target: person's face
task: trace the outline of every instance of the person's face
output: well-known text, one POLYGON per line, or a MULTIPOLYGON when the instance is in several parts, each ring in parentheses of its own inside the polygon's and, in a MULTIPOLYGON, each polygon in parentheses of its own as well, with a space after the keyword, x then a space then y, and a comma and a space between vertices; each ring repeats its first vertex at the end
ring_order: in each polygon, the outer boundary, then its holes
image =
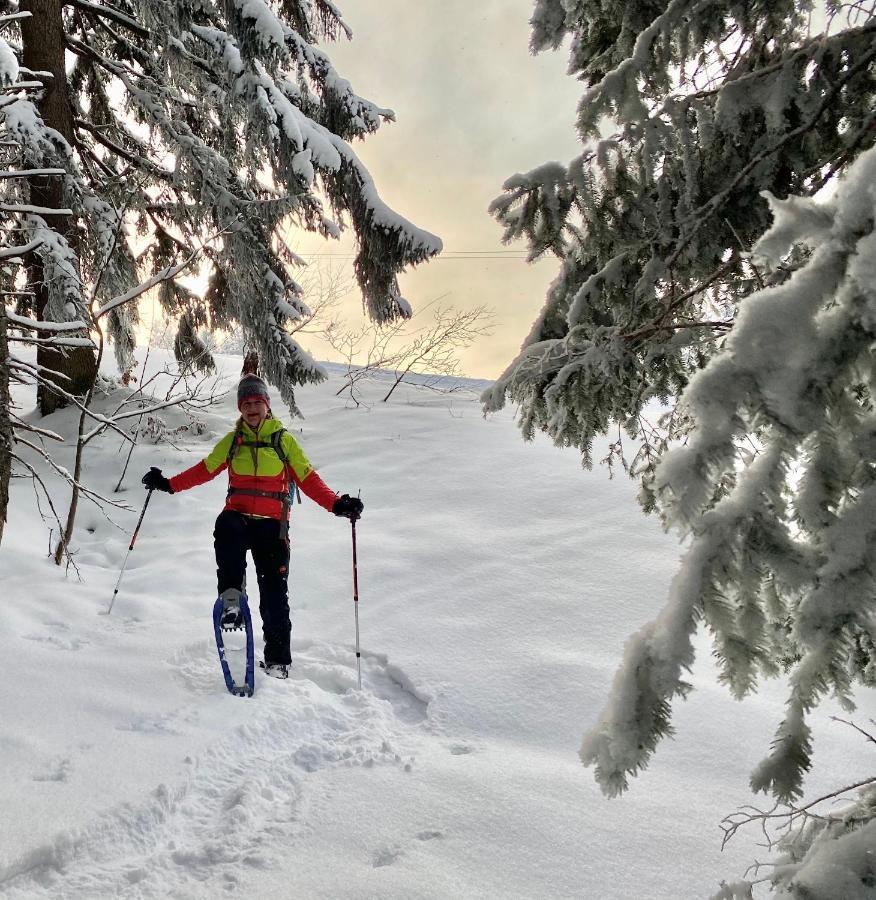
POLYGON ((258 430, 267 417, 268 409, 267 404, 262 400, 256 399, 247 399, 242 403, 240 411, 245 422, 254 430, 258 430))

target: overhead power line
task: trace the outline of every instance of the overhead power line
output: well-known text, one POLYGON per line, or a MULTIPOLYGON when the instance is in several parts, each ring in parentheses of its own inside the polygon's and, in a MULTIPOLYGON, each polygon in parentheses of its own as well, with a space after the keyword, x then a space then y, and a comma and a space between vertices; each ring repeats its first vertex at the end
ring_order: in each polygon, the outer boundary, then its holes
MULTIPOLYGON (((527 259, 527 251, 513 251, 445 251, 433 257, 432 261, 436 261, 452 259, 527 259)), ((321 251, 310 252, 295 251, 299 257, 310 258, 352 259, 357 254, 351 253, 337 253, 321 251)))

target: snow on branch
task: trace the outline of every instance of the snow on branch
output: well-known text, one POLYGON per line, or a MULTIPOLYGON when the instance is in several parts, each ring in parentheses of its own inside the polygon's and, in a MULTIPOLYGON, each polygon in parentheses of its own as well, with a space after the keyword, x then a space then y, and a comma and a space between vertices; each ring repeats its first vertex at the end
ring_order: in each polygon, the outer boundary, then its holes
POLYGON ((51 347, 84 348, 95 349, 96 345, 91 339, 86 337, 80 338, 71 337, 49 338, 8 336, 7 340, 11 342, 19 342, 29 344, 29 345, 51 347))
POLYGON ((9 321, 18 327, 33 330, 52 332, 77 331, 85 329, 87 327, 84 321, 57 322, 37 320, 31 319, 17 314, 9 308, 6 308, 5 314, 9 321))
POLYGON ((158 403, 145 408, 123 413, 117 413, 107 417, 89 411, 89 416, 99 424, 89 432, 83 432, 82 443, 86 444, 109 427, 115 428, 117 423, 129 418, 146 416, 152 413, 192 401, 197 395, 193 392, 189 392, 158 403))
POLYGON ((128 303, 159 284, 171 280, 191 265, 198 254, 196 252, 182 262, 172 266, 168 266, 123 294, 109 300, 94 311, 94 318, 98 319, 119 307, 128 303))
POLYGON ((23 245, 13 246, 5 248, 0 248, 0 259, 7 259, 20 257, 42 246, 42 239, 35 239, 23 245))
POLYGON ((131 441, 130 436, 123 430, 118 427, 113 420, 91 410, 83 403, 79 397, 63 389, 55 379, 68 377, 63 374, 40 366, 34 366, 12 356, 8 363, 10 370, 17 369, 26 373, 34 380, 44 385, 50 390, 59 394, 69 403, 77 407, 80 411, 100 424, 101 429, 108 427, 115 431, 126 441, 131 441))
MULTIPOLYGON (((0 87, 5 89, 18 81, 20 70, 18 60, 12 49, 4 39, 0 37, 0 87)), ((0 23, 18 18, 30 17, 30 12, 20 16, 10 16, 0 18, 0 23)))
POLYGON ((876 149, 870 149, 853 164, 830 204, 801 198, 771 202, 776 223, 754 250, 775 261, 792 252, 799 241, 809 245, 809 254, 788 279, 749 296, 723 349, 691 381, 680 401, 696 423, 685 445, 665 454, 654 479, 665 517, 692 541, 661 617, 631 642, 603 718, 583 743, 582 760, 595 766, 602 789, 613 794, 626 787, 626 777, 644 766, 658 739, 668 733, 669 702, 686 691, 681 672, 692 662, 691 635, 701 619, 709 625, 723 678, 737 697, 753 689, 759 675, 776 673, 776 658, 789 660, 791 695, 771 753, 752 774, 752 786, 788 801, 800 795, 811 755, 811 734, 805 716, 829 691, 851 708, 853 684, 867 678, 850 649, 871 640, 872 600, 876 583, 876 472, 870 464, 874 425, 868 379, 876 333, 876 194, 876 149), (752 460, 744 444, 753 433, 762 447, 752 460), (790 632, 778 625, 793 622, 790 632))
POLYGON ((70 208, 53 208, 37 206, 30 204, 12 204, 0 202, 0 211, 15 214, 25 214, 41 216, 49 215, 72 216, 74 211, 70 208))
POLYGON ((87 0, 67 0, 71 5, 85 12, 100 16, 106 17, 146 38, 152 37, 150 31, 140 23, 115 8, 102 4, 91 2, 87 0))
POLYGON ((48 176, 63 176, 67 174, 66 169, 54 168, 44 168, 40 169, 14 170, 0 170, 0 179, 39 177, 48 176))
MULTIPOLYGON (((294 257, 277 249, 276 237, 294 219, 294 225, 325 236, 339 237, 349 213, 372 258, 358 260, 370 306, 386 319, 411 312, 398 290, 397 272, 438 252, 438 240, 385 208, 371 179, 345 143, 394 118, 391 110, 358 96, 316 42, 322 37, 352 36, 336 5, 326 0, 274 4, 273 0, 231 0, 221 4, 131 3, 126 0, 68 0, 69 21, 77 24, 60 36, 75 59, 66 83, 74 137, 65 141, 66 122, 44 120, 16 79, 28 77, 39 90, 42 79, 19 65, 23 49, 9 46, 0 69, 14 83, 0 90, 1 113, 11 142, 19 147, 23 162, 8 166, 6 210, 44 221, 27 235, 45 242, 36 250, 49 268, 50 318, 92 322, 81 287, 97 285, 101 296, 92 303, 94 321, 105 320, 122 367, 134 342, 135 298, 155 286, 170 313, 181 318, 179 347, 191 347, 198 327, 243 325, 248 339, 260 347, 270 377, 284 383, 283 394, 294 405, 292 385, 320 378, 321 369, 289 335, 308 307, 293 276, 294 257), (187 247, 202 245, 209 230, 220 232, 209 250, 211 289, 205 298, 186 291, 172 279, 180 272, 165 234, 187 247), (55 204, 35 199, 29 182, 16 177, 22 173, 63 178, 57 210, 71 224, 49 215, 55 204), (135 229, 150 242, 148 255, 135 254, 135 229), (63 229, 73 224, 83 239, 64 246, 63 229), (324 191, 326 177, 336 189, 324 191)), ((41 334, 38 340, 54 347, 67 337, 41 334)))
POLYGON ((854 64, 850 66, 832 83, 806 120, 796 127, 785 131, 747 161, 730 179, 726 184, 698 209, 694 210, 684 225, 682 236, 666 260, 667 269, 671 267, 694 240, 697 233, 709 218, 723 206, 736 188, 747 180, 755 169, 780 150, 814 129, 822 119, 825 112, 835 103, 836 99, 856 77, 868 71, 876 58, 876 43, 855 59, 854 64))
MULTIPOLYGON (((622 111, 622 118, 629 120, 643 119, 647 117, 647 110, 641 98, 638 78, 650 61, 652 47, 660 35, 674 25, 677 21, 692 5, 690 0, 672 0, 663 12, 647 27, 638 34, 631 55, 602 77, 600 81, 586 91, 579 102, 578 127, 582 134, 599 136, 599 119, 614 108, 622 111)), ((711 5, 710 0, 704 0, 695 6, 701 9, 711 5)))
MULTIPOLYGON (((490 410, 504 404, 501 387, 521 406, 520 427, 527 437, 540 428, 559 444, 578 446, 587 466, 594 437, 617 424, 638 441, 635 424, 645 404, 657 398, 674 403, 689 378, 719 350, 747 296, 765 285, 748 251, 770 224, 764 189, 778 196, 816 194, 874 141, 876 117, 871 72, 876 56, 876 23, 870 15, 862 26, 820 31, 791 0, 753 7, 715 0, 629 6, 619 29, 609 9, 543 1, 532 16, 534 50, 556 45, 566 33, 572 35, 570 70, 588 85, 580 104, 585 151, 564 169, 553 162, 507 180, 489 210, 504 229, 503 240, 525 239, 530 260, 552 251, 563 263, 520 353, 484 400, 490 410)), ((643 508, 654 510, 653 465, 641 474, 643 508)))
POLYGON ((264 0, 232 0, 232 4, 244 22, 250 24, 253 32, 262 48, 274 50, 284 55, 287 53, 286 46, 287 35, 293 35, 292 29, 284 25, 270 7, 264 0))

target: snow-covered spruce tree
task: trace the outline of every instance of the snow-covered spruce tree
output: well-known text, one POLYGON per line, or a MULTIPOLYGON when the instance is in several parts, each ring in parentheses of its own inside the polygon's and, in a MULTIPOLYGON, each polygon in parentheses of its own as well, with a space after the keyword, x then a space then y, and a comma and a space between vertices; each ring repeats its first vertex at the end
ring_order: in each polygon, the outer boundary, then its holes
MULTIPOLYGON (((80 336, 71 338, 58 334, 37 336, 39 323, 16 315, 5 308, 7 299, 27 297, 32 307, 44 309, 46 293, 43 289, 44 278, 36 279, 33 291, 16 291, 20 270, 26 265, 30 274, 42 264, 34 252, 44 244, 40 236, 24 237, 25 243, 15 244, 16 238, 22 238, 15 221, 19 214, 37 213, 67 216, 49 199, 50 181, 64 176, 64 169, 19 168, 14 170, 0 170, 0 184, 27 179, 40 184, 44 192, 43 199, 50 203, 49 211, 31 206, 23 207, 5 202, 0 208, 5 215, 0 221, 0 233, 3 239, 0 249, 0 296, 4 302, 0 309, 0 542, 6 525, 9 500, 9 487, 14 459, 23 462, 16 454, 17 428, 50 436, 47 432, 24 423, 15 413, 10 388, 12 382, 38 383, 38 393, 44 390, 53 363, 67 363, 68 373, 80 373, 84 370, 94 373, 94 346, 89 338, 80 336), (36 344, 36 365, 18 358, 10 349, 10 341, 36 344), (16 335, 10 334, 10 316, 13 320, 16 335)), ((0 110, 29 97, 30 93, 41 87, 40 82, 20 78, 21 71, 18 61, 7 43, 0 38, 0 110)), ((52 327, 73 334, 84 331, 82 320, 62 325, 54 323, 52 327)), ((0 17, 0 27, 16 17, 0 17)), ((63 379, 66 388, 72 387, 71 379, 63 379)), ((53 394, 43 395, 50 400, 53 394)))
MULTIPOLYGON (((26 311, 43 321, 85 320, 74 251, 79 239, 71 208, 65 208, 64 183, 48 161, 52 136, 45 134, 43 147, 30 153, 20 151, 14 138, 3 144, 3 168, 13 167, 13 180, 4 182, 7 204, 3 211, 13 215, 4 222, 4 238, 26 248, 21 260, 26 272, 27 294, 18 294, 20 311, 26 311), (28 200, 28 206, 14 201, 28 200), (21 178, 17 172, 30 173, 21 178)), ((65 71, 64 38, 58 14, 58 28, 47 27, 53 15, 36 15, 30 10, 0 17, 0 24, 20 26, 22 38, 20 52, 22 66, 5 40, 0 47, 0 79, 4 92, 1 114, 7 112, 11 120, 33 132, 30 113, 35 88, 41 88, 40 108, 61 141, 69 144, 73 134, 73 114, 64 84, 65 71)), ((44 414, 52 411, 62 402, 61 395, 49 389, 53 381, 76 394, 83 394, 94 379, 96 368, 94 350, 87 347, 58 349, 41 343, 36 356, 44 372, 63 372, 63 379, 55 375, 37 384, 38 403, 44 414)), ((61 11, 58 0, 24 5, 61 11)))
MULTIPOLYGON (((532 22, 534 51, 573 37, 571 70, 588 85, 578 111, 585 152, 568 167, 553 163, 511 179, 492 207, 508 238, 528 237, 533 259, 550 250, 561 259, 561 270, 520 354, 484 399, 488 411, 510 398, 520 404, 525 436, 544 429, 558 443, 579 447, 589 466, 592 439, 617 424, 640 444, 630 470, 643 481, 642 502, 688 536, 689 548, 661 616, 630 640, 607 707, 582 744, 581 756, 608 795, 620 793, 671 730, 671 703, 689 689, 683 676, 694 660, 693 634, 702 623, 711 631, 722 678, 739 698, 753 689, 759 677, 785 673, 791 683, 788 706, 771 751, 752 776, 752 787, 789 801, 800 795, 813 748, 806 715, 828 693, 851 705, 855 685, 876 681, 873 635, 876 606, 876 415, 874 407, 876 157, 874 153, 876 18, 868 4, 833 4, 819 16, 794 3, 572 3, 538 0, 532 22), (669 409, 659 435, 644 421, 646 404, 658 399, 669 409), (849 177, 831 204, 812 199, 846 171, 849 177), (667 453, 667 441, 683 435, 685 447, 667 453), (611 118, 614 137, 599 136, 611 118)), ((867 834, 844 842, 844 878, 872 890, 872 802, 861 802, 859 813, 818 833, 817 853, 830 854, 850 832, 867 834)), ((796 843, 788 868, 775 871, 779 897, 829 898, 806 881, 807 849, 816 829, 796 843)))
MULTIPOLYGON (((654 483, 663 516, 687 536, 689 546, 660 617, 630 639, 605 712, 583 742, 581 756, 609 795, 625 790, 628 777, 645 767, 659 739, 670 732, 670 703, 689 689, 683 678, 694 658, 693 635, 700 622, 710 629, 722 679, 740 699, 753 689, 759 676, 786 673, 790 688, 786 712, 769 753, 752 774, 751 785, 787 803, 800 796, 813 751, 807 715, 829 693, 851 710, 855 685, 876 683, 876 405, 876 148, 869 149, 850 167, 831 202, 795 197, 780 201, 767 194, 775 222, 753 251, 774 272, 805 250, 805 258, 785 281, 748 296, 723 347, 690 382, 681 399, 696 422, 685 445, 668 451, 657 468, 654 483)), ((859 885, 842 896, 871 896, 876 872, 872 855, 876 828, 872 788, 852 809, 820 820, 785 842, 790 855, 773 877, 783 898, 833 900, 837 884, 859 885), (836 841, 833 875, 824 883, 821 864, 836 841)))
POLYGON ((504 227, 504 240, 528 239, 531 260, 550 252, 560 259, 560 271, 519 354, 484 398, 487 411, 502 407, 507 396, 519 405, 524 436, 543 429, 560 445, 579 447, 589 467, 593 437, 617 425, 636 444, 626 455, 632 475, 643 480, 642 503, 652 510, 651 475, 667 440, 684 432, 690 423, 674 403, 692 374, 707 362, 731 328, 740 303, 763 284, 763 276, 746 255, 770 223, 763 192, 811 196, 837 176, 876 137, 876 20, 866 4, 829 2, 817 10, 793 0, 758 2, 679 0, 652 2, 536 0, 532 21, 532 52, 554 49, 571 38, 570 74, 585 82, 577 122, 585 150, 567 166, 554 162, 509 179, 490 210, 504 227), (659 426, 648 418, 645 407, 657 397, 669 408, 659 426))
MULTIPOLYGON (((36 209, 39 184, 13 181, 5 187, 22 208, 14 225, 36 241, 47 295, 46 319, 88 321, 87 306, 121 294, 150 274, 199 250, 209 265, 209 288, 203 298, 172 283, 160 291, 163 308, 183 322, 178 345, 185 358, 210 359, 185 346, 203 323, 227 329, 239 323, 260 354, 265 376, 277 385, 284 400, 295 410, 294 387, 324 377, 319 367, 286 331, 286 324, 306 314, 305 299, 290 271, 300 262, 277 236, 288 221, 329 238, 351 225, 359 242, 355 270, 369 315, 380 323, 411 313, 399 291, 397 273, 440 252, 440 241, 386 208, 349 142, 376 130, 393 113, 357 96, 316 43, 352 33, 330 0, 152 0, 23 0, 0 3, 0 14, 32 13, 33 31, 22 25, 20 42, 6 37, 19 64, 32 53, 29 34, 62 36, 62 50, 72 62, 35 105, 23 96, 0 109, 7 164, 66 169, 57 203, 72 211, 70 229, 36 209), (65 129, 47 99, 58 94, 65 100, 71 126, 65 129)), ((121 369, 131 367, 136 309, 129 304, 113 311, 108 325, 121 369)), ((46 74, 26 72, 21 77, 47 78, 46 74)))

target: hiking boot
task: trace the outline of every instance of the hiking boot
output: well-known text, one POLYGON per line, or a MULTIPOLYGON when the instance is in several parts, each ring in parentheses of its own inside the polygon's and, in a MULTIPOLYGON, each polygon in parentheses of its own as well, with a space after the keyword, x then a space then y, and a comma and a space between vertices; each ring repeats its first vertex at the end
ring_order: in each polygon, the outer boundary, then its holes
POLYGON ((259 665, 264 670, 265 674, 271 677, 279 679, 287 679, 289 674, 289 666, 286 664, 267 664, 263 661, 260 661, 259 665))

